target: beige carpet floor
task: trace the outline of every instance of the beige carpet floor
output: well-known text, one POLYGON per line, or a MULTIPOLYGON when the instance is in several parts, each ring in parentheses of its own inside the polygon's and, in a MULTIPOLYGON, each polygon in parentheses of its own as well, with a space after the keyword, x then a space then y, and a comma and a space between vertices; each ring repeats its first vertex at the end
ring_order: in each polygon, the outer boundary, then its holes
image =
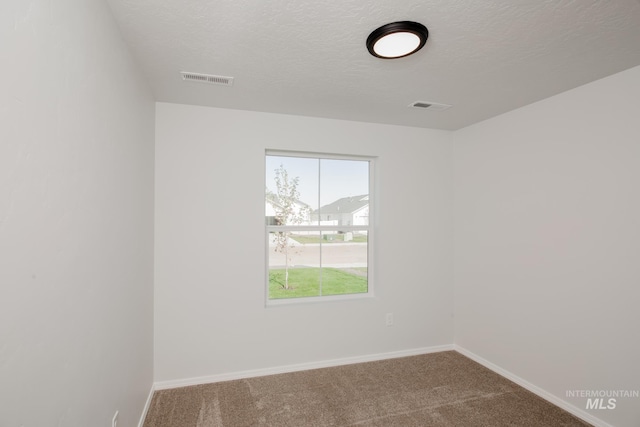
POLYGON ((559 427, 590 425, 458 353, 450 351, 425 355, 224 382, 159 391, 155 392, 143 427, 218 427, 263 426, 286 427, 321 426, 445 426, 468 427, 501 426, 559 427))

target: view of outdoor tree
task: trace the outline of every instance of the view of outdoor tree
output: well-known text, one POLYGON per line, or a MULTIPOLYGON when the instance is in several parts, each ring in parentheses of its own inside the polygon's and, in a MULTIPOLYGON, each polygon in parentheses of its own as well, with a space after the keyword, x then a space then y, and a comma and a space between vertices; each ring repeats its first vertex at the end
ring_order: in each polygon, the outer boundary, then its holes
MULTIPOLYGON (((275 175, 276 193, 267 194, 272 198, 276 222, 279 225, 294 225, 302 223, 308 214, 308 208, 305 206, 300 206, 298 201, 300 197, 298 189, 299 177, 290 178, 288 172, 281 164, 275 171, 275 175)), ((289 290, 289 265, 291 260, 290 253, 293 249, 290 240, 291 232, 287 230, 274 233, 275 237, 275 250, 284 254, 285 260, 285 269, 284 288, 289 290)))

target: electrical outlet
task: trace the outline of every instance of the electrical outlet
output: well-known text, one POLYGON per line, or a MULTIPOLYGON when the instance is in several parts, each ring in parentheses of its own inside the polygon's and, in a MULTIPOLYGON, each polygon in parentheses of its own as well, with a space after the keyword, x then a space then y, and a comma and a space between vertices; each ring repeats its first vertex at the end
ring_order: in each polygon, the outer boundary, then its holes
POLYGON ((393 313, 387 313, 386 316, 386 326, 392 326, 394 322, 393 315, 393 313))
POLYGON ((119 411, 116 411, 113 417, 112 422, 112 427, 118 427, 118 419, 119 411))

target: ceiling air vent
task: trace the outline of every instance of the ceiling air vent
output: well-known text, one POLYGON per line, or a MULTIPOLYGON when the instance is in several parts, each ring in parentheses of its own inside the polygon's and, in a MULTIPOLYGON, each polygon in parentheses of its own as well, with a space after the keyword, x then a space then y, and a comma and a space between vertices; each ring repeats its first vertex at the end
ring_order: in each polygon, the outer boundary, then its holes
POLYGON ((452 105, 432 102, 422 101, 416 101, 409 105, 409 107, 420 109, 430 110, 435 111, 443 111, 453 106, 452 105))
POLYGON ((182 77, 184 81, 192 81, 196 82, 228 86, 232 86, 234 78, 233 77, 213 75, 204 74, 187 72, 181 72, 182 77))

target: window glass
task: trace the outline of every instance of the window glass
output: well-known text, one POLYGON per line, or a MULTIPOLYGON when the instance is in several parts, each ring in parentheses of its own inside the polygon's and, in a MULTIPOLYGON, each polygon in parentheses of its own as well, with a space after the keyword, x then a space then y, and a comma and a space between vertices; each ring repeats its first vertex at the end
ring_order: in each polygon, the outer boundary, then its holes
POLYGON ((371 178, 372 159, 326 157, 302 154, 266 153, 265 216, 268 259, 267 301, 372 293, 369 272, 371 197, 371 178))

